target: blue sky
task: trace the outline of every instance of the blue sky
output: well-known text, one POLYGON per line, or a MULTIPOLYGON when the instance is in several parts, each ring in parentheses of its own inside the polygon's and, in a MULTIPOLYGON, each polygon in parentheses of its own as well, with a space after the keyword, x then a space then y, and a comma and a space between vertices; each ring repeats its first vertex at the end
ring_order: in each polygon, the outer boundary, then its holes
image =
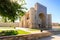
POLYGON ((60 0, 25 0, 27 4, 26 7, 29 9, 34 6, 34 4, 38 2, 39 3, 47 7, 47 12, 48 14, 52 14, 52 22, 56 22, 60 23, 60 0))

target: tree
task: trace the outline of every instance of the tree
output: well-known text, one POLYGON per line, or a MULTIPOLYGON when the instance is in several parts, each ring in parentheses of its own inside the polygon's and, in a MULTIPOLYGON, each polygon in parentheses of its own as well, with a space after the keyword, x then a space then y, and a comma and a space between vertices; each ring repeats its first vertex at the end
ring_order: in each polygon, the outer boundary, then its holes
MULTIPOLYGON (((24 0, 20 0, 20 3, 18 3, 18 1, 12 1, 12 0, 0 0, 0 14, 3 18, 5 18, 5 21, 7 17, 7 20, 10 20, 13 22, 22 14, 24 14, 25 12, 24 9, 26 9, 25 7, 22 6, 25 5, 24 0)), ((5 22, 6 22, 6 21, 5 22)))

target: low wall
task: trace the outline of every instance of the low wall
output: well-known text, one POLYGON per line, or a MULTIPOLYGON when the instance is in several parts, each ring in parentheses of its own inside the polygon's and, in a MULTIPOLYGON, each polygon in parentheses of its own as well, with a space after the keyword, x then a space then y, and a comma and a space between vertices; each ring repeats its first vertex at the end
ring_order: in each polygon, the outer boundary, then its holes
POLYGON ((19 27, 19 23, 0 23, 0 27, 11 27, 12 26, 19 27))
POLYGON ((25 35, 21 35, 9 36, 0 36, 0 40, 37 40, 41 38, 42 37, 50 36, 52 34, 50 32, 42 33, 44 32, 40 33, 32 34, 25 35))

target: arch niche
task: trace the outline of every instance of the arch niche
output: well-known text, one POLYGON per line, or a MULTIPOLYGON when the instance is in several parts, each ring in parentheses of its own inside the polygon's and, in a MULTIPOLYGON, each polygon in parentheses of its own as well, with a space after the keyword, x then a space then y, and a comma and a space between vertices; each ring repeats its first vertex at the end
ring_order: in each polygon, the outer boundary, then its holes
POLYGON ((46 17, 44 13, 41 13, 40 12, 39 17, 41 21, 41 25, 40 23, 39 28, 42 27, 42 28, 46 28, 46 17))

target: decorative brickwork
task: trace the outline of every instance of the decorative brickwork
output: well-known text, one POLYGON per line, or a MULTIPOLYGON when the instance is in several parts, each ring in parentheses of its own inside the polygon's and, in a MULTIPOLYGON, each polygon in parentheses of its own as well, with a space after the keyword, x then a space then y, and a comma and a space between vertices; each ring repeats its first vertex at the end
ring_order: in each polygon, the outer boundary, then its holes
POLYGON ((44 6, 38 3, 36 3, 34 7, 31 7, 29 11, 22 17, 20 23, 20 27, 31 28, 44 28, 45 29, 51 27, 51 15, 48 15, 47 12, 47 8, 44 6))

